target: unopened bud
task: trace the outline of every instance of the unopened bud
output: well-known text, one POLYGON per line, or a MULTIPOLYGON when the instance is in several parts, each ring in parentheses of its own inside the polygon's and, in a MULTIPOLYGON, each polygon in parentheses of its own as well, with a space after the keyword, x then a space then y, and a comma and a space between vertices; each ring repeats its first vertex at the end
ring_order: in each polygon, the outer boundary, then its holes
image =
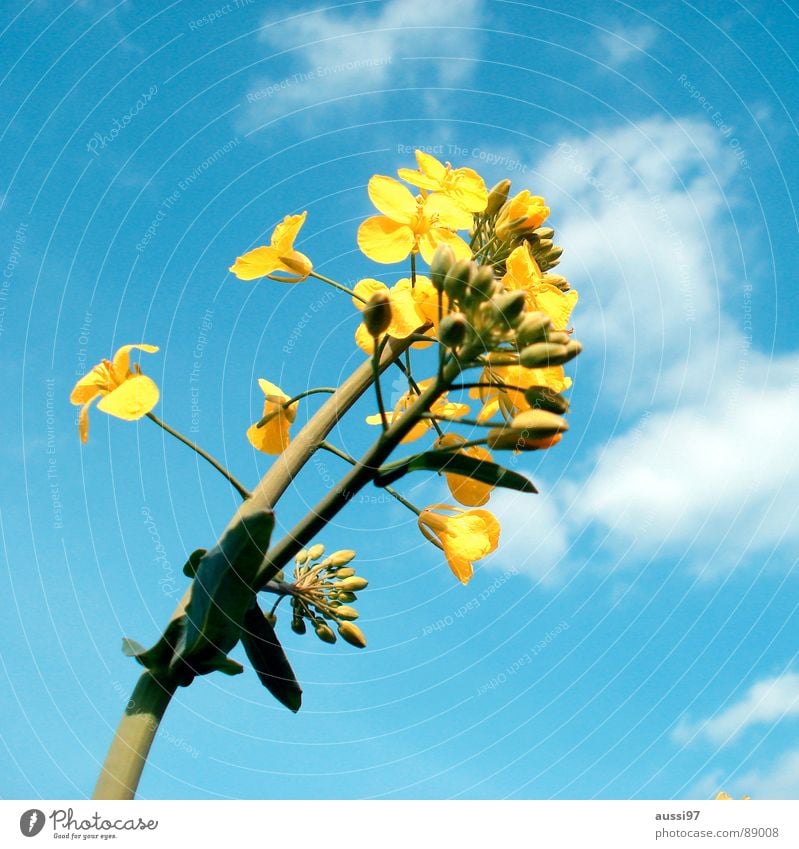
POLYGON ((470 289, 473 290, 486 298, 491 298, 498 289, 500 284, 496 279, 494 274, 493 267, 489 265, 482 265, 477 267, 471 277, 469 284, 470 289))
POLYGON ((349 567, 345 568, 338 569, 336 573, 336 577, 342 579, 350 577, 356 575, 355 569, 349 567))
POLYGON ((576 341, 571 341, 567 344, 561 344, 549 342, 537 343, 525 347, 520 353, 520 364, 527 368, 541 368, 562 365, 568 362, 579 354, 582 350, 582 345, 576 341))
POLYGON ((504 179, 495 184, 489 193, 485 213, 488 217, 496 214, 507 200, 511 186, 511 180, 504 179))
POLYGON ((564 414, 568 412, 569 408, 569 402, 566 397, 544 386, 534 386, 529 388, 525 392, 525 399, 527 403, 532 410, 545 410, 560 414, 564 414))
POLYGON ((531 410, 518 414, 512 421, 509 427, 501 428, 492 428, 487 435, 487 445, 491 448, 501 450, 531 450, 537 448, 547 447, 560 439, 560 435, 568 429, 568 425, 565 419, 551 412, 543 410, 531 410))
POLYGON ((356 592, 365 589, 368 585, 368 581, 362 577, 355 576, 344 579, 337 584, 337 589, 341 591, 351 591, 356 592))
POLYGON ((392 313, 390 299, 387 293, 383 292, 375 292, 363 308, 362 316, 365 327, 372 337, 378 337, 385 332, 391 323, 392 313))
POLYGON ((299 552, 298 552, 295 558, 295 562, 299 565, 303 565, 308 559, 309 553, 307 549, 303 549, 299 552))
POLYGON ((323 544, 319 543, 312 546, 308 551, 308 559, 313 560, 318 560, 324 554, 325 548, 323 544))
POLYGON ((571 337, 568 332, 552 330, 547 335, 547 341, 549 342, 566 346, 571 341, 571 337))
POLYGON ((336 608, 335 613, 336 618, 344 620, 356 620, 359 616, 359 612, 350 606, 342 605, 336 608))
POLYGON ((341 591, 336 594, 339 601, 347 603, 353 602, 357 600, 357 596, 355 593, 347 591, 341 591))
POLYGON ((306 624, 304 619, 300 617, 296 617, 292 619, 291 626, 292 631, 296 633, 301 635, 306 633, 306 624))
POLYGON ((515 291, 513 292, 506 292, 496 296, 492 300, 493 307, 506 325, 513 326, 521 319, 525 307, 526 297, 524 291, 515 291))
POLYGON ((344 621, 338 627, 338 631, 342 638, 353 646, 360 648, 365 648, 367 644, 365 636, 359 627, 350 622, 344 621))
POLYGON ((444 289, 449 297, 454 300, 463 298, 472 274, 472 263, 467 260, 459 260, 451 266, 444 280, 444 289))
POLYGON ((552 326, 552 320, 545 312, 529 312, 524 314, 516 330, 516 334, 518 345, 522 347, 538 342, 544 342, 546 337, 552 326))
POLYGON ((448 245, 439 245, 435 252, 430 265, 430 279, 432 284, 438 291, 442 291, 444 287, 444 281, 452 265, 455 263, 456 259, 454 252, 448 245))
POLYGON ((315 632, 319 639, 323 641, 331 644, 336 642, 336 637, 331 628, 323 622, 319 622, 315 627, 315 632))
POLYGON ((355 558, 356 554, 355 550, 339 550, 331 554, 328 559, 331 566, 336 567, 344 566, 355 558))
POLYGON ((552 240, 555 234, 555 230, 550 227, 541 227, 534 230, 533 233, 535 235, 540 239, 545 239, 552 240))
POLYGON ((438 331, 438 337, 441 343, 446 347, 452 349, 456 349, 460 347, 466 338, 469 326, 466 317, 461 313, 452 313, 443 317, 440 323, 438 331))
POLYGON ((543 277, 542 282, 555 286, 563 291, 567 291, 570 289, 570 285, 567 279, 561 275, 551 274, 547 274, 543 277))

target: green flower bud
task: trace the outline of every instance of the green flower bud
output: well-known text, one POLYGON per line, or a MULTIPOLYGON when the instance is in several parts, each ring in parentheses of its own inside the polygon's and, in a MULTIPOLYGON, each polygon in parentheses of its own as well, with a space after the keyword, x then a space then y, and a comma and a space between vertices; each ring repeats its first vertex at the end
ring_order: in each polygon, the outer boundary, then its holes
POLYGON ((337 588, 340 591, 351 591, 356 592, 365 589, 368 585, 368 581, 361 577, 354 576, 346 578, 338 583, 337 588))
POLYGON ((568 424, 564 419, 553 413, 543 410, 532 410, 521 413, 514 418, 509 427, 499 428, 492 428, 488 433, 486 438, 488 446, 493 449, 504 450, 532 450, 548 447, 560 439, 560 435, 568 429, 568 424))
POLYGON ((560 275, 550 274, 546 274, 543 279, 543 282, 555 286, 563 291, 567 291, 570 289, 570 285, 567 279, 560 275))
POLYGON ((485 211, 485 216, 492 216, 496 214, 508 199, 509 193, 511 186, 511 180, 505 179, 498 182, 489 192, 487 204, 485 211))
POLYGON ((344 620, 356 620, 359 616, 359 612, 350 606, 343 605, 336 607, 335 614, 336 618, 344 620))
POLYGON ((564 414, 568 412, 569 408, 569 403, 568 399, 545 386, 535 386, 528 388, 525 392, 525 399, 531 409, 536 410, 540 409, 549 411, 560 414, 564 414))
POLYGON ((521 291, 516 291, 512 292, 506 292, 496 296, 492 300, 492 304, 503 324, 504 325, 514 326, 521 318, 525 308, 525 293, 521 291))
POLYGON ((362 316, 365 327, 372 337, 377 337, 386 331, 390 324, 392 316, 391 304, 388 294, 384 292, 376 292, 371 297, 362 310, 362 316))
POLYGON ((537 342, 542 342, 546 340, 547 334, 550 330, 552 326, 552 320, 545 312, 529 312, 524 314, 516 330, 517 343, 521 347, 537 342))
POLYGON ((453 249, 447 245, 439 245, 434 254, 430 267, 430 279, 433 285, 437 290, 442 291, 444 287, 444 281, 452 265, 457 261, 453 249))
POLYGON ((552 240, 555 234, 555 230, 550 227, 541 227, 534 230, 533 233, 535 235, 540 239, 545 239, 552 240))
POLYGON ((357 600, 357 595, 353 592, 345 591, 341 591, 337 593, 337 598, 342 602, 350 603, 357 600))
POLYGON ((306 624, 304 619, 300 617, 293 617, 291 624, 291 629, 297 634, 301 635, 306 633, 306 624))
POLYGON ((467 320, 463 313, 458 312, 447 315, 443 317, 440 323, 438 331, 438 337, 441 343, 446 347, 452 349, 457 349, 462 345, 468 332, 469 326, 467 320))
POLYGON ((520 352, 520 364, 529 368, 547 367, 563 365, 569 362, 582 352, 582 344, 575 340, 571 340, 567 344, 551 343, 538 343, 527 347, 520 352))
POLYGON ((492 266, 487 265, 476 267, 469 282, 470 289, 478 293, 487 299, 492 297, 500 288, 500 283, 496 280, 492 266))
POLYGON ((451 266, 444 280, 444 289, 449 297, 454 300, 458 300, 464 297, 470 280, 473 274, 473 267, 471 262, 467 260, 459 260, 451 266))
POLYGON ((361 630, 357 626, 350 622, 341 622, 338 627, 338 631, 342 638, 353 646, 360 648, 365 648, 367 644, 366 638, 361 630))
POLYGON ((356 575, 355 569, 349 567, 345 568, 341 568, 336 571, 336 577, 342 579, 350 577, 356 575))
POLYGON ((336 642, 336 637, 330 627, 323 622, 319 622, 315 627, 315 632, 319 639, 323 641, 331 644, 336 642))

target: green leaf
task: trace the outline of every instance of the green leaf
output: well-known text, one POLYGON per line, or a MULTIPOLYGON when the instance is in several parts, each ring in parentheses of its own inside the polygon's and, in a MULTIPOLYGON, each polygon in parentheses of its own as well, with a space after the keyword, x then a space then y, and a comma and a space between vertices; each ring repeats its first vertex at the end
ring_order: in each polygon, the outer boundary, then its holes
POLYGON ((226 531, 216 546, 204 554, 197 564, 189 601, 185 610, 186 624, 171 665, 173 669, 183 663, 196 671, 203 669, 219 655, 224 655, 234 647, 240 638, 245 615, 254 603, 255 595, 253 584, 268 548, 274 523, 274 516, 270 510, 259 510, 242 518, 226 531))
POLYGON ((497 487, 507 488, 526 493, 537 493, 535 486, 525 476, 488 461, 484 461, 456 451, 428 451, 381 467, 375 480, 376 486, 387 486, 412 471, 425 470, 455 474, 497 487))
POLYGON ((265 617, 257 604, 246 613, 241 639, 249 660, 263 685, 276 699, 295 713, 300 709, 302 698, 302 691, 273 627, 265 617))

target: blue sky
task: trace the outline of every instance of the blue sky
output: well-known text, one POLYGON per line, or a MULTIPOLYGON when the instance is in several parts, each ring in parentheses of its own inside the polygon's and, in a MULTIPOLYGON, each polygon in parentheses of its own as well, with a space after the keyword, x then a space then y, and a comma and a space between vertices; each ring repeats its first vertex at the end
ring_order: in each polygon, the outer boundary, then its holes
MULTIPOLYGON (((370 175, 412 165, 414 145, 441 146, 442 158, 546 196, 565 253, 561 268, 581 295, 573 323, 586 351, 573 365, 571 432, 557 448, 516 461, 539 485, 540 496, 495 495, 491 503, 504 524, 500 548, 463 589, 402 507, 368 490, 319 538, 330 548, 353 547, 370 586, 358 602, 370 646, 363 652, 280 631, 306 694, 297 717, 273 702, 253 675, 205 677, 177 695, 151 755, 140 792, 148 798, 705 798, 720 789, 757 798, 796 798, 799 793, 797 603, 799 353, 797 349, 796 218, 799 20, 786 2, 669 3, 363 2, 339 5, 175 2, 156 13, 144 3, 42 2, 3 5, 0 345, 5 393, 0 564, 2 618, 0 792, 5 797, 79 797, 87 795, 138 670, 118 649, 122 635, 154 642, 183 589, 180 567, 189 551, 213 542, 235 507, 237 497, 222 478, 146 420, 134 426, 92 412, 90 443, 81 448, 68 395, 77 375, 124 343, 144 341, 162 348, 141 363, 163 390, 157 414, 190 435, 252 485, 269 466, 243 436, 260 412, 258 376, 291 392, 336 382, 358 364, 353 306, 314 280, 296 286, 236 281, 226 269, 245 249, 264 243, 283 214, 309 211, 299 246, 323 273, 349 284, 370 274, 391 283, 408 269, 374 266, 355 248, 356 225, 372 211, 364 188, 370 175)), ((278 509, 279 527, 289 527, 323 492, 341 464, 327 455, 309 464, 278 509)), ((335 439, 352 450, 367 445, 372 399, 364 399, 335 439)), ((441 483, 416 477, 403 482, 403 493, 423 504, 444 499, 441 483)))

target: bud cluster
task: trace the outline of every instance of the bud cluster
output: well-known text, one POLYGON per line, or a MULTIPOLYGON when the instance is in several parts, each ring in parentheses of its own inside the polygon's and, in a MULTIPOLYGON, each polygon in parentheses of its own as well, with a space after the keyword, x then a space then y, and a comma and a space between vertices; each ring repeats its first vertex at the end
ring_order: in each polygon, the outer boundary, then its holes
POLYGON ((324 558, 324 545, 317 544, 298 553, 295 559, 295 582, 291 587, 292 620, 291 626, 294 633, 303 634, 307 632, 306 619, 320 640, 327 643, 335 643, 337 638, 331 626, 335 625, 340 636, 349 643, 360 648, 366 647, 366 637, 353 621, 360 615, 350 604, 357 600, 356 592, 366 588, 368 581, 356 575, 355 570, 349 565, 355 556, 354 550, 339 550, 324 558))

